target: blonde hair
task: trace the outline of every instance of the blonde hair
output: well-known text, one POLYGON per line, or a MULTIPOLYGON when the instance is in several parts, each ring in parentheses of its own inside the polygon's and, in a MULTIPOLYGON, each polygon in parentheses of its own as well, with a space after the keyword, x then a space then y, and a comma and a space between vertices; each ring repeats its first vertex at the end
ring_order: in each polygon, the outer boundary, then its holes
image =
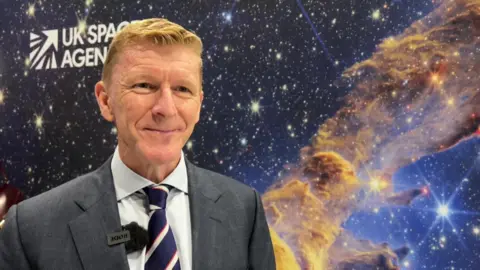
MULTIPOLYGON (((201 59, 203 48, 203 44, 200 38, 194 33, 187 30, 183 27, 166 19, 160 18, 152 18, 134 22, 124 27, 116 34, 111 43, 103 66, 102 75, 102 80, 104 81, 110 78, 115 61, 115 56, 130 45, 147 41, 160 46, 173 45, 186 45, 192 47, 201 59)), ((201 62, 200 71, 200 78, 202 78, 202 64, 201 62)))

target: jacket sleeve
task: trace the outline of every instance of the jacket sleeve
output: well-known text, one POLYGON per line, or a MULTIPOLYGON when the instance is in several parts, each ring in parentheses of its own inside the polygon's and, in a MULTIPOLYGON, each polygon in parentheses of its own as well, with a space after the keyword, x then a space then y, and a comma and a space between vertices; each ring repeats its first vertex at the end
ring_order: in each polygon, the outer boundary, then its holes
POLYGON ((258 192, 254 190, 255 198, 255 218, 252 233, 250 237, 249 248, 249 269, 254 270, 276 270, 274 251, 273 250, 273 246, 266 218, 262 202, 258 192))
POLYGON ((25 270, 30 269, 29 264, 25 255, 20 237, 18 224, 17 205, 13 205, 9 210, 6 216, 4 225, 2 229, 0 229, 0 269, 5 270, 25 270))

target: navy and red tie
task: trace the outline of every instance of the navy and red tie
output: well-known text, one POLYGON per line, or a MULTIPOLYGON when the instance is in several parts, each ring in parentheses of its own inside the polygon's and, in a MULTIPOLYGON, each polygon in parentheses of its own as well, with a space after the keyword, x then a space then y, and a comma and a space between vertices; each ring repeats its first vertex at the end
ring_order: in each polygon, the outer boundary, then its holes
POLYGON ((150 207, 150 217, 148 226, 149 240, 146 252, 146 257, 145 270, 160 270, 180 270, 179 254, 176 245, 173 233, 167 221, 166 212, 166 201, 171 187, 166 185, 160 185, 158 186, 151 186, 144 189, 149 199, 150 207))

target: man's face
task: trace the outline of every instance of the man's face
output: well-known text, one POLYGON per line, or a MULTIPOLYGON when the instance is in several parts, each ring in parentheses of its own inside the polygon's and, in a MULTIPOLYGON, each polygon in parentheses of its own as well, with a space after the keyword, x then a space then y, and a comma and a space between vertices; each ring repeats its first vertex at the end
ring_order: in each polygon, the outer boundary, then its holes
MULTIPOLYGON (((184 45, 176 45, 162 46, 146 43, 142 43, 125 49, 116 56, 116 61, 112 70, 112 74, 107 83, 102 84, 105 88, 108 97, 104 108, 100 105, 104 118, 116 124, 120 149, 127 156, 141 157, 155 164, 159 164, 178 161, 181 150, 191 135, 195 125, 199 120, 200 109, 203 97, 200 74, 201 59, 193 49, 184 45)), ((97 83, 96 92, 100 88, 97 83)))

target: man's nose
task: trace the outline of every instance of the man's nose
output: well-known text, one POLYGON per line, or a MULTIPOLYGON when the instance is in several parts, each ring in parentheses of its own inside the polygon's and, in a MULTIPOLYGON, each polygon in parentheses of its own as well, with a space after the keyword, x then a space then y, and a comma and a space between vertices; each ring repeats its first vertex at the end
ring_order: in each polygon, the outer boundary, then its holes
POLYGON ((158 115, 165 116, 163 117, 173 116, 177 114, 177 111, 175 103, 173 91, 170 86, 165 86, 155 93, 155 104, 153 108, 152 109, 153 114, 158 115))

